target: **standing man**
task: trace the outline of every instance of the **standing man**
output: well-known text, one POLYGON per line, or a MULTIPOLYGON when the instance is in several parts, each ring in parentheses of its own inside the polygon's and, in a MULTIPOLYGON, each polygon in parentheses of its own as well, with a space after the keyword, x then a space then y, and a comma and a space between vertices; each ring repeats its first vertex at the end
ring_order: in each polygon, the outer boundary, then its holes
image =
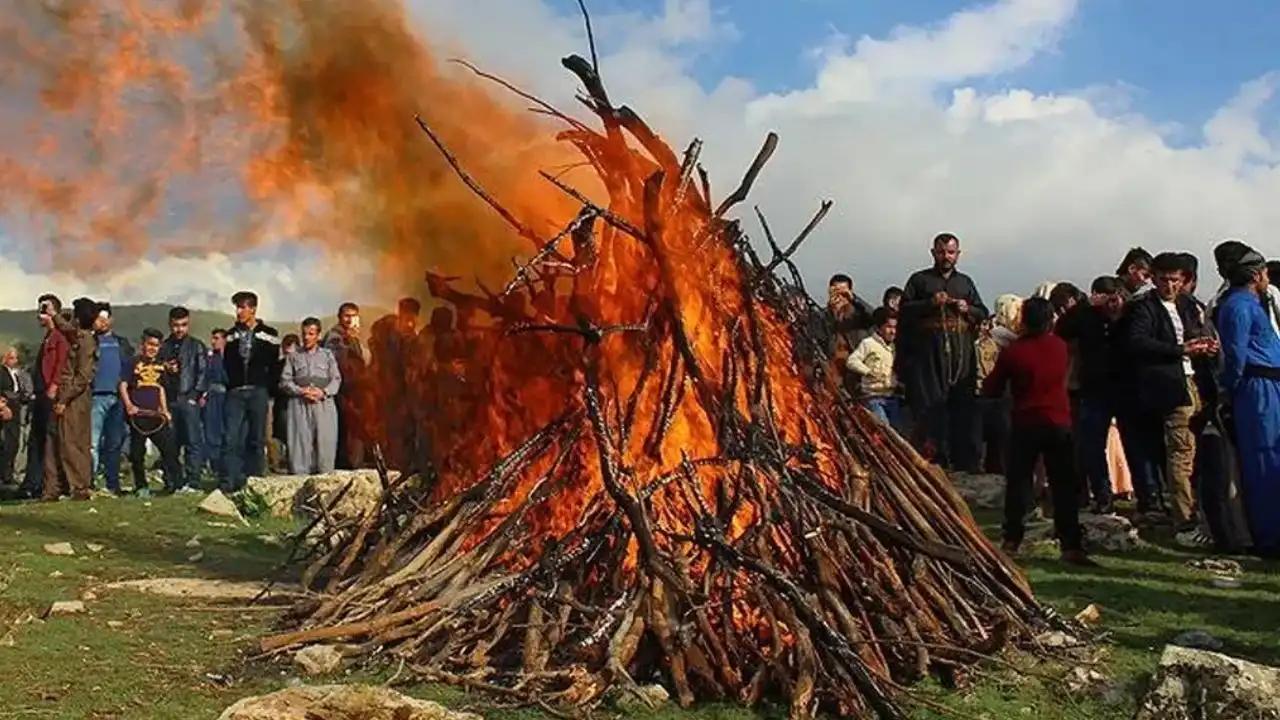
POLYGON ((201 414, 207 400, 208 382, 206 348, 202 341, 190 335, 190 311, 185 307, 177 306, 170 309, 168 316, 170 334, 160 349, 160 360, 166 366, 165 383, 167 406, 171 414, 175 450, 182 455, 183 469, 183 481, 171 487, 178 493, 194 493, 200 491, 204 457, 205 436, 201 414))
POLYGON ((211 342, 206 361, 207 391, 202 420, 205 433, 205 456, 214 474, 220 479, 223 475, 221 462, 224 443, 224 424, 228 382, 224 362, 224 351, 227 333, 225 329, 217 328, 211 332, 211 342))
MULTIPOLYGON (((1202 312, 1195 301, 1181 292, 1186 267, 1176 253, 1160 253, 1152 262, 1155 290, 1133 300, 1128 335, 1128 348, 1134 367, 1137 408, 1143 415, 1142 422, 1161 428, 1167 460, 1165 475, 1172 518, 1178 532, 1192 531, 1196 528, 1195 499, 1191 483, 1197 444, 1191 421, 1203 408, 1196 376, 1196 359, 1217 354, 1217 344, 1206 327, 1202 312)), ((1159 497, 1159 488, 1134 488, 1140 497, 1159 497)))
POLYGON ((1134 247, 1128 251, 1117 268, 1117 277, 1130 297, 1135 299, 1153 289, 1152 278, 1152 268, 1153 258, 1151 254, 1142 247, 1134 247))
POLYGON ((941 233, 932 240, 933 266, 912 274, 904 287, 899 338, 900 373, 906 388, 908 404, 918 425, 917 436, 926 452, 931 448, 934 461, 946 469, 977 471, 976 432, 974 425, 976 402, 976 369, 975 346, 979 327, 989 314, 972 279, 956 269, 961 250, 959 238, 949 233, 941 233))
POLYGON ((368 391, 367 376, 373 358, 369 346, 362 338, 360 308, 355 302, 343 302, 338 309, 338 323, 326 333, 324 344, 337 360, 343 381, 336 400, 338 416, 337 466, 344 469, 355 469, 364 466, 367 432, 364 408, 368 391))
POLYGON ((321 345, 321 324, 318 318, 308 317, 301 324, 301 347, 285 358, 280 384, 281 389, 286 397, 288 418, 287 427, 290 472, 295 475, 307 475, 317 473, 328 473, 334 471, 338 437, 338 414, 334 399, 338 395, 342 382, 338 363, 331 351, 321 345))
POLYGON ((0 370, 0 395, 9 411, 10 417, 0 420, 0 486, 9 486, 14 484, 15 463, 22 441, 21 430, 24 410, 32 399, 29 379, 25 378, 18 365, 19 359, 16 348, 10 347, 5 352, 0 370))
POLYGON ((238 491, 243 487, 247 475, 264 475, 266 462, 265 447, 268 430, 268 408, 272 381, 280 358, 280 338, 277 330, 263 323, 257 318, 258 298, 254 292, 240 291, 232 296, 237 321, 228 337, 224 353, 224 365, 228 380, 224 428, 223 476, 219 482, 224 491, 238 491))
POLYGON ((38 498, 43 494, 46 460, 46 450, 53 444, 53 400, 58 391, 58 382, 70 351, 70 343, 66 336, 58 329, 55 322, 62 310, 61 300, 53 294, 44 294, 38 300, 38 321, 46 332, 35 359, 32 377, 34 398, 32 404, 30 424, 28 435, 28 459, 23 485, 23 494, 30 498, 38 498))
POLYGON ((406 369, 409 363, 419 362, 416 344, 422 304, 415 298, 403 298, 398 302, 396 314, 382 317, 370 327, 370 344, 375 362, 372 373, 376 388, 375 392, 381 411, 377 424, 383 452, 390 467, 405 470, 416 456, 417 429, 414 424, 406 369))
POLYGON ((54 318, 59 331, 66 333, 70 341, 69 353, 56 383, 52 411, 54 432, 45 449, 44 485, 41 500, 54 502, 59 498, 64 480, 72 500, 88 500, 92 471, 92 386, 96 370, 96 341, 93 331, 98 315, 98 303, 83 297, 73 302, 73 324, 58 316, 54 318))
POLYGON ((104 302, 99 304, 93 327, 98 349, 98 362, 92 386, 91 427, 91 458, 94 478, 100 472, 104 476, 106 492, 114 494, 120 493, 120 465, 125 437, 125 417, 119 401, 118 384, 123 367, 133 357, 134 351, 128 340, 113 333, 113 318, 111 304, 104 302))

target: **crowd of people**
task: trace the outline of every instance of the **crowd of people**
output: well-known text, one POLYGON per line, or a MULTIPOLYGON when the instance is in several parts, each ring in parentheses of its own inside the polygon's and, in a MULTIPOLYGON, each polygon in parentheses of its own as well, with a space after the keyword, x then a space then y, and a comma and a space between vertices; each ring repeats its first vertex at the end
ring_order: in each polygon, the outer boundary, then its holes
MULTIPOLYGON (((1064 562, 1091 564, 1081 539, 1080 511, 1113 514, 1118 493, 1131 493, 1141 525, 1170 525, 1181 545, 1280 555, 1280 292, 1269 283, 1280 267, 1240 241, 1224 241, 1214 250, 1221 286, 1206 304, 1197 298, 1198 262, 1191 254, 1131 249, 1114 273, 1097 277, 1085 292, 1069 282, 1045 283, 1028 298, 1003 294, 989 312, 971 278, 959 270, 960 240, 944 233, 932 242, 933 264, 884 292, 876 308, 859 297, 848 274, 830 278, 827 307, 815 321, 840 389, 911 440, 925 456, 949 471, 1005 475, 1004 547, 1017 553, 1030 512, 1051 511, 1064 562)), ((475 314, 522 315, 508 300, 466 296, 429 274, 430 292, 453 307, 438 307, 420 329, 421 303, 408 297, 364 333, 358 305, 344 302, 327 333, 318 318, 304 318, 297 334, 284 335, 258 318, 258 297, 248 290, 234 294, 235 324, 202 340, 191 334, 191 313, 181 306, 170 309, 167 333, 149 327, 134 344, 114 331, 111 305, 80 297, 67 312, 54 294, 39 297, 37 316, 46 333, 30 368, 21 367, 16 350, 6 352, 0 377, 0 484, 16 485, 18 448, 28 450, 20 490, 24 496, 49 500, 121 493, 122 458, 128 457, 135 494, 148 494, 147 445, 157 449, 165 492, 195 492, 210 471, 224 490, 235 491, 273 462, 298 475, 367 466, 375 441, 391 467, 414 467, 428 442, 445 443, 453 422, 420 416, 426 407, 447 414, 477 392, 487 345, 476 333, 475 314)))
POLYGON ((1139 525, 1171 525, 1179 545, 1280 556, 1280 293, 1271 283, 1280 267, 1240 241, 1223 241, 1213 252, 1222 283, 1207 303, 1196 297, 1199 261, 1191 254, 1130 249, 1114 273, 1095 278, 1086 293, 1070 282, 1045 283, 1028 298, 1004 294, 990 313, 971 278, 957 269, 961 242, 953 235, 941 234, 932 241, 933 266, 912 274, 904 286, 886 289, 876 309, 855 294, 853 280, 843 273, 831 277, 822 325, 834 371, 844 390, 884 421, 908 436, 929 459, 954 472, 1003 474, 1006 478, 1004 549, 1015 554, 1021 546, 1027 516, 1037 509, 1036 486, 1043 487, 1065 563, 1092 564, 1082 544, 1079 511, 1114 514, 1117 474, 1130 476, 1139 525), (1123 452, 1124 467, 1116 473, 1115 452, 1123 452))

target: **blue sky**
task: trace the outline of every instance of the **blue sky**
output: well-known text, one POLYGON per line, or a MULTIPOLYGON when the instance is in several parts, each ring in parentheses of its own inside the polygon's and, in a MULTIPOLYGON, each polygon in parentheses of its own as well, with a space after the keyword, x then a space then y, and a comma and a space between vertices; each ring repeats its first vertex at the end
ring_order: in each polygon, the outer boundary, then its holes
MULTIPOLYGON (((1280 3, 1273 0, 1227 0, 1221 4, 1199 0, 1083 0, 1055 53, 1041 55, 1027 66, 1009 75, 965 83, 989 92, 1016 86, 1043 93, 1123 83, 1131 94, 1132 109, 1154 120, 1198 127, 1236 92, 1240 83, 1277 68, 1279 57, 1274 46, 1280 27, 1280 3)), ((739 37, 699 56, 689 69, 705 86, 712 86, 727 74, 748 78, 764 92, 793 89, 811 82, 816 63, 807 52, 839 32, 854 41, 863 35, 884 39, 896 26, 936 25, 957 11, 987 4, 970 0, 712 0, 713 7, 739 30, 739 37)), ((621 11, 660 13, 665 0, 589 0, 588 9, 600 14, 621 11)), ((550 5, 563 12, 576 12, 577 0, 551 0, 550 5)))

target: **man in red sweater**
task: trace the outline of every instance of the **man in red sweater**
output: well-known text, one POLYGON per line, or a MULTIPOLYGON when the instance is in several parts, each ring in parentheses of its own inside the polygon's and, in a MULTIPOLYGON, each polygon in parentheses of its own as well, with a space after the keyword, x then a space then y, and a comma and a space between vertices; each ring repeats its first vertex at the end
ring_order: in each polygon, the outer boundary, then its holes
POLYGON ((982 395, 999 398, 1008 385, 1012 390, 1012 404, 1003 531, 1003 549, 1012 555, 1017 552, 1025 534, 1025 517, 1033 495, 1033 475, 1038 460, 1043 459, 1054 504, 1054 521, 1064 563, 1088 566, 1096 564, 1084 552, 1078 514, 1077 489, 1074 478, 1074 447, 1070 429, 1072 421, 1067 385, 1068 367, 1068 345, 1051 331, 1054 315, 1052 304, 1047 299, 1031 298, 1023 304, 1023 334, 1002 351, 982 387, 982 395))

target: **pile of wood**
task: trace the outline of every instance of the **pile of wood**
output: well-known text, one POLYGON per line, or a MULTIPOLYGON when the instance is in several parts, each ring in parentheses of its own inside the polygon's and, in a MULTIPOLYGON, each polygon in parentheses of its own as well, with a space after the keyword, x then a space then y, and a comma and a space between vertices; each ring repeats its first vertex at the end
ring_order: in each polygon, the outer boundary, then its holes
MULTIPOLYGON (((270 654, 314 643, 341 643, 353 656, 388 660, 423 678, 450 682, 551 709, 594 707, 612 692, 659 681, 684 705, 717 698, 747 704, 781 698, 797 717, 827 711, 849 716, 903 717, 908 686, 930 676, 955 685, 972 663, 1060 622, 1038 605, 1022 573, 984 537, 946 477, 862 408, 852 407, 822 376, 822 339, 790 256, 831 206, 826 202, 809 226, 784 250, 764 226, 772 256, 762 260, 726 212, 741 203, 778 142, 772 134, 737 190, 715 206, 697 143, 679 157, 630 108, 613 106, 592 62, 573 55, 563 62, 584 84, 583 102, 600 118, 601 131, 565 117, 564 140, 578 146, 608 194, 598 202, 553 176, 546 178, 580 201, 583 209, 556 237, 539 237, 458 167, 459 175, 537 246, 491 313, 503 340, 485 361, 484 384, 463 436, 433 457, 438 473, 401 484, 388 481, 380 512, 363 517, 311 564, 305 579, 319 594, 294 609, 284 630, 261 643, 270 654)), ((423 129, 452 162, 446 147, 424 122, 423 129)))

